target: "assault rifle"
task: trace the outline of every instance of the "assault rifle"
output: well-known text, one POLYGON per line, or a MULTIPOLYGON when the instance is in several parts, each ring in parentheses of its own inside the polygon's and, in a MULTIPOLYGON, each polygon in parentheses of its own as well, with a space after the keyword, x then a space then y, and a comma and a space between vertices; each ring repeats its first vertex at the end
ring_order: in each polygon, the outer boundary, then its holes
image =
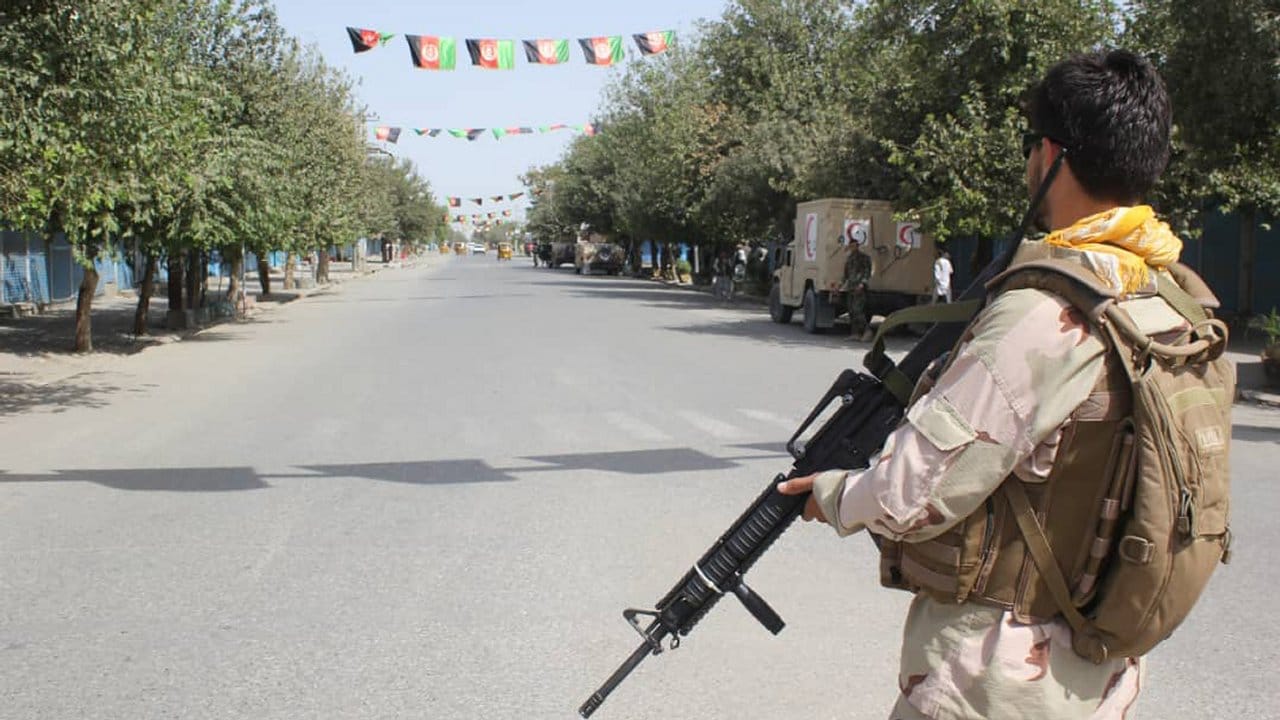
MULTIPOLYGON (((773 478, 766 489, 657 604, 653 610, 626 609, 623 616, 642 638, 642 643, 578 710, 583 719, 591 716, 626 677, 648 656, 660 654, 667 637, 673 650, 725 593, 733 593, 753 616, 773 634, 781 632, 785 623, 769 604, 744 582, 744 575, 802 512, 809 495, 784 495, 777 490, 778 482, 835 468, 864 469, 900 421, 914 383, 959 340, 965 326, 961 322, 937 322, 897 365, 884 355, 881 339, 888 327, 881 325, 874 347, 864 361, 871 375, 845 369, 786 445, 794 460, 790 473, 773 478), (826 418, 817 429, 812 427, 819 418, 826 418), (641 618, 650 618, 643 628, 641 618)), ((1050 168, 1008 249, 989 263, 954 304, 956 319, 977 311, 986 296, 986 284, 1009 266, 1027 228, 1066 154, 1063 150, 1050 168)), ((891 323, 900 324, 934 316, 927 306, 896 312, 891 323)))

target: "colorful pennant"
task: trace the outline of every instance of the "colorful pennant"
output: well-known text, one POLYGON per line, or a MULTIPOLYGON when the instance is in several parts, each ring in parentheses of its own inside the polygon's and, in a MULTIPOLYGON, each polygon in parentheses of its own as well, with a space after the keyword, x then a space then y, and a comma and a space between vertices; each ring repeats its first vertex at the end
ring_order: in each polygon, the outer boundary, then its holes
POLYGON ((514 41, 510 40, 484 39, 467 39, 466 44, 473 65, 488 69, 513 69, 515 64, 514 57, 514 41))
POLYGON ((578 39, 588 64, 603 66, 613 65, 621 62, 624 58, 622 36, 612 36, 578 39))
POLYGON ((375 137, 377 140, 384 141, 394 144, 398 141, 399 136, 401 132, 401 128, 397 127, 380 126, 375 129, 375 137))
POLYGON ((390 33, 383 33, 370 29, 346 27, 355 54, 368 51, 385 44, 395 36, 390 33))
POLYGON ((665 52, 674 44, 675 31, 656 31, 634 34, 633 38, 642 54, 647 56, 665 52))
POLYGON ((405 35, 410 49, 412 62, 417 68, 433 70, 454 70, 456 65, 456 40, 451 37, 446 37, 411 35, 405 35))
POLYGON ((523 44, 527 61, 534 64, 554 65, 568 63, 570 56, 568 39, 537 39, 535 40, 523 40, 523 44))

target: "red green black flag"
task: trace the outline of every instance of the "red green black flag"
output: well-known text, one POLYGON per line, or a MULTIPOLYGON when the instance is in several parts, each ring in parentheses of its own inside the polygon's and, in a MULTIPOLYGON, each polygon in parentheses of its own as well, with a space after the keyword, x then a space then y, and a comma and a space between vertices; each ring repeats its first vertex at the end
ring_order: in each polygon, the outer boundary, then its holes
POLYGON ((633 38, 643 55, 650 55, 662 53, 669 49, 674 42, 675 32, 668 30, 634 34, 633 38))
POLYGON ((508 200, 514 200, 524 195, 524 192, 519 192, 508 195, 508 200))
POLYGON ((447 197, 448 206, 452 208, 456 208, 461 206, 461 198, 457 197, 447 197))
POLYGON ((355 53, 365 52, 388 42, 395 35, 390 33, 381 33, 375 30, 359 28, 348 27, 346 28, 355 53))
POLYGON ((591 64, 605 66, 616 64, 623 60, 623 49, 622 36, 613 36, 578 39, 583 50, 587 62, 591 64))
POLYGON ((489 197, 492 202, 501 202, 506 199, 504 195, 497 195, 489 197))
POLYGON ((467 39, 466 44, 473 65, 489 69, 512 69, 514 65, 514 41, 510 40, 484 39, 467 39))
POLYGON ((452 37, 406 35, 410 50, 413 63, 417 68, 435 70, 454 70, 456 65, 456 40, 452 37))
POLYGON ((552 65, 568 63, 569 59, 569 41, 564 39, 538 39, 534 40, 522 40, 528 63, 552 65))
POLYGON ((477 205, 482 205, 483 203, 483 198, 471 198, 471 201, 477 205))
POLYGON ((375 129, 375 136, 377 140, 384 141, 394 144, 398 141, 399 136, 401 132, 401 128, 395 127, 380 126, 375 129))
POLYGON ((505 217, 511 217, 512 215, 512 210, 508 209, 509 210, 503 210, 501 214, 505 217))

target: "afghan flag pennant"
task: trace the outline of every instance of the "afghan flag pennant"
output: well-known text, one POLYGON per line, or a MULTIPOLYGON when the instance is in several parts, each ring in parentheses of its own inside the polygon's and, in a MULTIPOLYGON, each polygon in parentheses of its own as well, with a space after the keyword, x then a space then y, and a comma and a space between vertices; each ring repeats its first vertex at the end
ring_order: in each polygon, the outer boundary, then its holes
POLYGON ((375 129, 375 137, 377 140, 384 141, 394 144, 398 141, 399 136, 401 132, 401 128, 395 127, 380 126, 375 129))
POLYGON ((569 126, 566 124, 553 124, 555 125, 539 126, 539 132, 545 133, 568 128, 569 126))
POLYGON ((526 56, 528 62, 534 64, 554 65, 568 63, 570 55, 569 41, 565 39, 538 39, 534 40, 522 40, 526 56))
POLYGON ((454 222, 461 223, 466 223, 467 219, 466 215, 458 215, 454 217, 454 222))
POLYGON ((473 198, 469 199, 475 204, 478 205, 482 205, 483 203, 483 198, 473 198))
POLYGON ((456 208, 461 206, 461 198, 457 197, 447 197, 448 207, 456 208))
POLYGON ((578 39, 583 50, 587 63, 602 66, 609 66, 620 62, 624 59, 622 36, 613 36, 578 39))
POLYGON ((508 200, 514 200, 524 195, 524 192, 519 192, 508 195, 508 200))
POLYGON ((431 137, 435 137, 441 133, 441 129, 418 128, 413 130, 417 135, 421 136, 425 135, 431 137))
POLYGON ((365 52, 384 44, 395 36, 390 33, 383 33, 370 29, 346 27, 355 54, 365 52))
POLYGON ((482 39, 467 39, 466 44, 473 65, 489 69, 514 69, 514 41, 510 40, 482 39))
POLYGON ((542 195, 546 191, 542 188, 534 188, 531 192, 532 196, 537 197, 542 195))
POLYGON ((490 219, 494 219, 498 213, 494 212, 488 212, 487 214, 487 218, 490 219))
POLYGON ((418 68, 433 70, 454 70, 456 66, 456 40, 452 37, 446 37, 411 35, 406 35, 410 50, 413 64, 418 68))
POLYGON ((633 38, 642 54, 646 56, 665 52, 673 45, 675 36, 674 31, 656 31, 634 34, 633 38))
POLYGON ((509 209, 505 210, 503 210, 502 213, 503 217, 511 217, 513 213, 513 211, 509 209))
POLYGON ((467 128, 463 129, 449 129, 448 132, 455 137, 460 138, 464 138, 469 141, 473 141, 486 131, 484 128, 467 128))
POLYGON ((501 202, 505 200, 505 195, 496 195, 489 198, 493 202, 501 202))

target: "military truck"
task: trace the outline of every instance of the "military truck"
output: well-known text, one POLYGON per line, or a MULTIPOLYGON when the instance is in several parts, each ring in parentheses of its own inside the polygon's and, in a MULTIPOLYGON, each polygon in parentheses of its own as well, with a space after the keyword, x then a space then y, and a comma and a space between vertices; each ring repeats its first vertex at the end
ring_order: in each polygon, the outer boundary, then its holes
POLYGON ((573 264, 575 260, 576 240, 566 240, 539 244, 539 256, 545 266, 554 269, 563 264, 573 264))
POLYGON ((829 198, 802 203, 797 206, 794 240, 776 253, 769 302, 770 317, 777 323, 790 323, 794 310, 801 309, 804 329, 813 334, 833 327, 838 317, 847 315, 848 302, 844 273, 850 245, 854 245, 871 258, 872 275, 868 285, 867 308, 870 314, 886 314, 930 298, 933 287, 932 267, 936 256, 932 238, 921 234, 918 223, 894 220, 892 205, 888 201, 829 198))
POLYGON ((625 250, 620 246, 612 243, 604 236, 597 233, 592 233, 581 236, 574 249, 574 266, 578 274, 590 274, 594 271, 602 271, 610 275, 617 275, 623 270, 625 259, 625 250))

